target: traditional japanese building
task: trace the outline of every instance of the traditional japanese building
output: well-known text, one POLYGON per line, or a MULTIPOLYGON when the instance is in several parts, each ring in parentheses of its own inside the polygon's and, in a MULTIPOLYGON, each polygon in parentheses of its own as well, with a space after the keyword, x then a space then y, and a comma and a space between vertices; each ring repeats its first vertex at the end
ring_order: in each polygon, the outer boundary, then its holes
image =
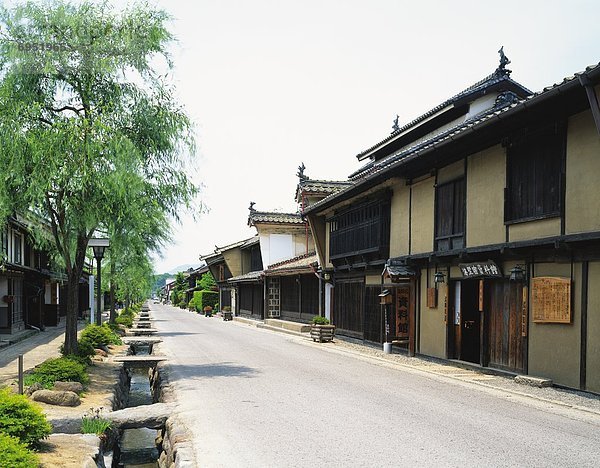
POLYGON ((219 289, 219 303, 222 310, 225 307, 231 307, 232 312, 236 310, 236 297, 235 288, 227 281, 231 278, 243 275, 244 271, 244 267, 248 268, 252 262, 243 262, 243 258, 242 247, 256 244, 258 239, 254 236, 222 247, 215 246, 214 252, 210 254, 200 256, 200 260, 205 261, 216 282, 219 289))
POLYGON ((600 349, 597 344, 600 331, 600 297, 591 285, 600 280, 600 226, 599 189, 595 179, 600 170, 600 110, 598 106, 600 66, 591 67, 535 94, 511 79, 506 57, 501 51, 501 63, 494 73, 402 127, 395 121, 392 134, 357 156, 365 164, 348 178, 352 185, 306 208, 305 213, 311 225, 324 270, 330 274, 333 291, 332 318, 339 332, 376 342, 382 340, 385 321, 376 293, 387 287, 395 299, 388 320, 393 340, 413 352, 554 379, 557 384, 600 392, 600 349))
POLYGON ((54 270, 50 265, 48 253, 35 247, 28 226, 31 221, 19 214, 15 214, 7 219, 4 227, 0 233, 0 249, 1 253, 0 264, 0 334, 11 334, 29 327, 42 329, 46 326, 56 326, 59 322, 65 311, 60 302, 62 286, 66 278, 63 274, 54 270))
POLYGON ((255 236, 242 243, 236 250, 239 250, 239 260, 241 268, 240 274, 232 277, 227 280, 228 285, 233 289, 232 302, 232 310, 236 315, 253 319, 260 320, 264 319, 264 307, 265 299, 263 265, 259 236, 255 236))

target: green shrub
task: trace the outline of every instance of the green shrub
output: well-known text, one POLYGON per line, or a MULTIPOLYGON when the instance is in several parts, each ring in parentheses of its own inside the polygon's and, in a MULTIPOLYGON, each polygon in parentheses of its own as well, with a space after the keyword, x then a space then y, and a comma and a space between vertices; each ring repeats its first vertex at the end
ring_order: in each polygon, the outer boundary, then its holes
POLYGON ((90 324, 82 331, 80 340, 91 343, 94 348, 98 348, 102 346, 106 346, 112 344, 121 344, 122 342, 119 336, 115 333, 107 326, 99 326, 94 324, 90 324))
POLYGON ((178 305, 182 309, 186 309, 188 304, 184 297, 182 298, 178 305))
MULTIPOLYGON (((51 433, 52 429, 41 409, 29 401, 26 396, 15 394, 6 388, 0 391, 0 434, 4 434, 15 437, 21 442, 30 447, 35 447, 39 440, 47 437, 51 433)), ((5 464, 0 462, 0 466, 13 466, 9 464, 5 464)), ((5 451, 0 448, 0 455, 5 451)))
POLYGON ((122 332, 122 331, 118 324, 114 323, 105 322, 103 325, 107 327, 117 335, 122 332))
POLYGON ((37 455, 30 451, 27 446, 21 443, 18 439, 3 433, 0 433, 0 466, 4 467, 19 468, 29 468, 39 466, 39 461, 37 455))
POLYGON ((178 304, 179 300, 179 296, 177 292, 178 291, 173 290, 171 293, 171 303, 174 305, 178 304))
POLYGON ((193 310, 195 311, 196 309, 195 301, 193 297, 189 302, 188 305, 188 309, 193 310))
POLYGON ((316 325, 328 325, 330 322, 328 318, 322 316, 316 315, 312 318, 312 323, 316 325))
POLYGON ((25 384, 28 385, 38 382, 45 388, 51 389, 55 381, 76 381, 86 385, 89 381, 89 377, 86 371, 86 366, 82 363, 66 357, 50 359, 35 367, 33 371, 25 378, 25 384))
POLYGON ((116 317, 115 322, 116 324, 125 326, 127 328, 131 328, 133 325, 133 320, 134 314, 132 310, 126 308, 116 317))
POLYGON ((95 355, 95 349, 91 342, 87 340, 83 340, 79 339, 77 345, 77 353, 65 355, 64 352, 64 345, 61 345, 60 352, 64 358, 77 361, 87 366, 92 363, 90 357, 95 355))
POLYGON ((196 311, 203 311, 206 306, 210 306, 212 308, 216 301, 218 304, 219 293, 214 291, 208 291, 204 290, 200 291, 194 291, 194 298, 196 305, 196 311))

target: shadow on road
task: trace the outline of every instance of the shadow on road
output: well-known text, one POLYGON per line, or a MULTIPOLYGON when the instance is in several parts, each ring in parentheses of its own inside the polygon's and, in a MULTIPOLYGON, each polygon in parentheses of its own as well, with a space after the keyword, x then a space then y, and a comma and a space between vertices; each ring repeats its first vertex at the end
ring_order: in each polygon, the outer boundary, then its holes
POLYGON ((218 377, 253 377, 260 372, 256 369, 245 366, 234 365, 234 364, 227 362, 221 363, 206 364, 190 365, 171 365, 172 370, 179 373, 188 378, 199 377, 211 378, 218 377))
POLYGON ((161 332, 160 331, 159 336, 163 337, 168 336, 173 336, 192 335, 202 335, 205 333, 197 332, 161 332))

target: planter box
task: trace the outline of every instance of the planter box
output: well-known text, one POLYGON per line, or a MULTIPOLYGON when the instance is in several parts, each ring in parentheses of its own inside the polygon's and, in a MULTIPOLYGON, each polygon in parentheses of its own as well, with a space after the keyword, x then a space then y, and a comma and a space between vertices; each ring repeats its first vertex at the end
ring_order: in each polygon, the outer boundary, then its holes
POLYGON ((317 325, 311 324, 310 335, 313 341, 326 342, 332 341, 334 336, 335 330, 335 325, 317 325))
POLYGON ((230 321, 233 319, 232 312, 230 311, 223 311, 222 314, 223 320, 226 321, 230 321))

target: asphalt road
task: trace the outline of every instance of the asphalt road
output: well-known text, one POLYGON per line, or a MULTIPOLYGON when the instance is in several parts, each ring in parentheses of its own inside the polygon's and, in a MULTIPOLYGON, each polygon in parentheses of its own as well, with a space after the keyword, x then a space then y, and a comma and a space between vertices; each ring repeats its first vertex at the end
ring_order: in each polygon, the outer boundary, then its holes
POLYGON ((163 341, 160 348, 169 358, 171 379, 181 406, 183 420, 193 434, 198 466, 257 467, 317 466, 353 467, 392 466, 557 466, 600 467, 600 416, 516 396, 405 369, 379 365, 376 361, 327 350, 327 344, 317 345, 308 340, 254 328, 248 325, 209 318, 163 305, 152 305, 152 314, 163 341))

